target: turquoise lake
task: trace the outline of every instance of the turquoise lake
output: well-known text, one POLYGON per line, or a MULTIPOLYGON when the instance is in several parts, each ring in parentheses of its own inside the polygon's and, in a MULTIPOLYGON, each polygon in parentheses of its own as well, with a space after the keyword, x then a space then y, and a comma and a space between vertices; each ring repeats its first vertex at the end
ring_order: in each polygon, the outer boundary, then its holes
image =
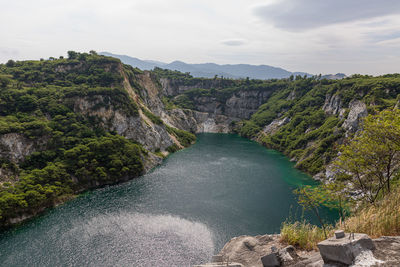
MULTIPOLYGON (((144 176, 119 185, 107 187, 89 192, 34 219, 12 230, 0 234, 0 266, 188 266, 205 262, 234 236, 279 233, 280 224, 290 216, 300 218, 301 212, 292 191, 300 185, 315 183, 309 176, 295 169, 293 164, 284 156, 276 151, 268 150, 256 143, 235 135, 225 134, 200 134, 195 145, 173 154, 164 160, 163 164, 144 176)), ((314 217, 306 213, 305 218, 316 224, 314 217)), ((332 216, 329 211, 325 211, 328 215, 332 216)))

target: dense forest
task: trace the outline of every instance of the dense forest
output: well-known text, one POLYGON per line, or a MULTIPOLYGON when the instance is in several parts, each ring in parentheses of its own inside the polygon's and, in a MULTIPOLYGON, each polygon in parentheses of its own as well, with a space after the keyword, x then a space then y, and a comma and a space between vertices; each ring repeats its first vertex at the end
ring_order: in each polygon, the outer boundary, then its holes
MULTIPOLYGON (((94 111, 110 107, 132 117, 137 117, 139 113, 139 106, 129 95, 122 85, 123 77, 120 69, 123 68, 135 90, 139 90, 132 76, 142 71, 120 63, 118 59, 97 55, 93 50, 89 53, 79 53, 70 51, 67 58, 32 61, 10 61, 0 66, 0 134, 4 142, 19 143, 22 149, 31 150, 26 157, 17 153, 18 148, 14 146, 15 152, 6 147, 0 147, 1 174, 0 179, 0 226, 10 223, 9 219, 32 215, 72 197, 78 192, 103 185, 117 183, 143 174, 145 160, 149 152, 134 139, 128 139, 107 128, 98 116, 76 112, 74 107, 76 100, 82 98, 97 103, 90 109, 94 111)), ((168 131, 182 141, 182 145, 189 146, 194 140, 194 136, 184 131, 169 127, 168 131)), ((150 119, 162 124, 158 117, 144 109, 150 119)), ((174 144, 167 150, 171 152, 178 150, 178 146, 174 144)))

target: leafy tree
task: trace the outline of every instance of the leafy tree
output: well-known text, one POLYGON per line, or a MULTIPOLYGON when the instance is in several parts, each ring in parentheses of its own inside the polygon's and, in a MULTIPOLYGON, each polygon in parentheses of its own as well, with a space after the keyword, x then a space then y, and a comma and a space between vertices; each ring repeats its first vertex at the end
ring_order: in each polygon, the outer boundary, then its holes
POLYGON ((8 86, 11 82, 11 80, 8 76, 4 75, 0 75, 0 88, 4 88, 8 86))
POLYGON ((69 51, 67 52, 68 56, 68 59, 76 59, 78 56, 80 54, 74 51, 69 51))
POLYGON ((321 185, 322 188, 325 192, 326 200, 321 204, 331 209, 335 209, 338 211, 341 221, 344 222, 346 217, 346 215, 349 211, 350 207, 349 206, 350 202, 346 195, 344 191, 346 187, 345 184, 339 181, 335 181, 337 182, 321 185))
POLYGON ((373 203, 381 196, 391 192, 391 182, 398 177, 400 165, 400 111, 397 109, 383 111, 376 115, 369 115, 364 121, 363 128, 349 143, 342 146, 340 150, 340 155, 335 163, 339 171, 337 175, 339 178, 351 181, 354 185, 354 189, 359 190, 364 198, 373 203))
POLYGON ((15 65, 15 61, 13 60, 8 60, 6 64, 7 67, 14 67, 15 65))
POLYGON ((307 185, 302 187, 295 190, 294 191, 298 198, 298 203, 303 206, 304 209, 312 211, 317 218, 320 223, 322 227, 324 232, 325 238, 327 238, 326 227, 326 226, 320 214, 320 209, 327 200, 326 192, 320 187, 319 186, 315 187, 307 185))

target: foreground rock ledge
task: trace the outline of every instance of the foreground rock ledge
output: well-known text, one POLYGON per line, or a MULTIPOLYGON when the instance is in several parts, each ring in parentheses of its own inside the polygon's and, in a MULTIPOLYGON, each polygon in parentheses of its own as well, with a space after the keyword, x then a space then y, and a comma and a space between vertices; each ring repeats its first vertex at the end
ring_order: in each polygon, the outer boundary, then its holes
MULTIPOLYGON (((259 267, 269 266, 262 264, 262 258, 271 254, 277 255, 278 263, 274 266, 307 267, 336 267, 351 266, 355 267, 378 266, 400 267, 400 236, 387 237, 383 237, 376 239, 369 239, 368 236, 361 234, 354 234, 353 243, 356 239, 361 241, 354 243, 354 250, 352 250, 352 261, 350 264, 342 262, 334 262, 334 260, 326 260, 330 263, 325 263, 320 253, 316 251, 309 252, 295 249, 291 246, 279 243, 280 235, 239 236, 232 239, 224 246, 220 253, 221 260, 225 262, 225 266, 221 263, 211 263, 207 265, 198 265, 202 267, 227 266, 226 261, 229 258, 229 263, 237 265, 228 265, 228 266, 259 267)), ((349 234, 345 234, 344 239, 349 238, 349 234)), ((320 243, 324 244, 329 239, 320 243)))

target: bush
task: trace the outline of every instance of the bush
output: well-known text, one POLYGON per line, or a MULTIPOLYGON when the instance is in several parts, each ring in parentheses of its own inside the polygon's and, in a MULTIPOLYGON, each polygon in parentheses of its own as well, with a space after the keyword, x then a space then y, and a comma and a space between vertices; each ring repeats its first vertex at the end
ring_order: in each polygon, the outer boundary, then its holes
POLYGON ((257 124, 252 121, 247 121, 244 125, 240 130, 240 135, 241 135, 247 138, 252 138, 256 136, 261 130, 262 128, 257 125, 257 124))
MULTIPOLYGON (((282 224, 281 229, 281 241, 294 246, 300 249, 309 250, 317 250, 317 244, 321 241, 325 239, 323 229, 311 224, 304 221, 298 222, 300 221, 292 222, 287 221, 282 224)), ((329 235, 333 235, 333 228, 330 226, 328 227, 329 235)))
POLYGON ((177 146, 179 145, 174 144, 166 148, 166 151, 170 153, 173 153, 181 149, 177 146))
POLYGON ((151 112, 145 108, 142 108, 142 110, 145 116, 149 118, 153 123, 159 125, 163 125, 163 122, 161 118, 155 115, 151 112))
POLYGON ((389 236, 396 236, 400 235, 400 185, 398 187, 385 197, 385 198, 374 205, 370 204, 363 208, 353 216, 346 219, 344 223, 338 225, 338 227, 343 228, 349 232, 353 232, 366 233, 372 237, 389 236))
POLYGON ((196 136, 193 134, 186 131, 175 128, 168 126, 166 126, 168 133, 169 133, 175 136, 182 146, 187 147, 189 146, 196 141, 196 136))

